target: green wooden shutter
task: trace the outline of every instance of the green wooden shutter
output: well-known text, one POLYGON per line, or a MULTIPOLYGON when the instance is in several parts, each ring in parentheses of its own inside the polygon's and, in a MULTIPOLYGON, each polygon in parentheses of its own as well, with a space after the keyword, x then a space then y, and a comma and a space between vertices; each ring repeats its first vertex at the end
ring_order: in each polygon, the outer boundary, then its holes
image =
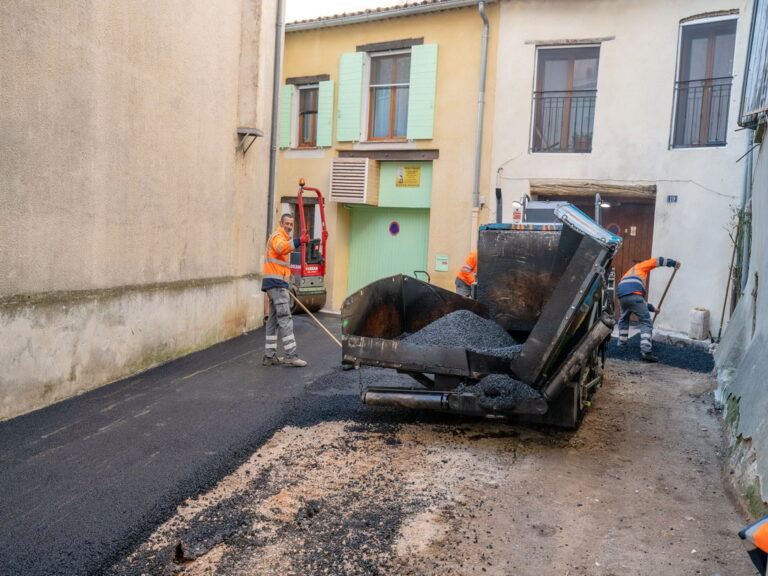
POLYGON ((360 123, 362 95, 364 52, 341 54, 339 69, 339 97, 337 117, 337 141, 358 141, 360 137, 360 123))
POLYGON ((293 109, 292 104, 293 90, 293 86, 289 85, 283 85, 281 92, 281 100, 279 116, 279 146, 282 148, 288 148, 291 144, 292 129, 291 122, 293 109))
POLYGON ((333 102, 334 96, 334 81, 324 81, 319 83, 318 102, 318 109, 317 132, 316 143, 318 147, 328 147, 332 145, 333 102))
POLYGON ((413 45, 411 53, 410 85, 409 94, 407 132, 407 139, 433 139, 434 113, 436 88, 437 44, 413 45))

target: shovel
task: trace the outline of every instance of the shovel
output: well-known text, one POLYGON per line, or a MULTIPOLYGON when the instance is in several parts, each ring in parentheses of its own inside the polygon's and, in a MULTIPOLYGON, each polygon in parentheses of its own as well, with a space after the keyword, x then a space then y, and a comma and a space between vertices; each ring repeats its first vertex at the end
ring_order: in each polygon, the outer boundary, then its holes
POLYGON ((679 268, 675 267, 671 276, 668 281, 666 286, 664 290, 658 305, 654 313, 653 320, 654 322, 661 309, 661 307, 666 296, 670 286, 679 268))

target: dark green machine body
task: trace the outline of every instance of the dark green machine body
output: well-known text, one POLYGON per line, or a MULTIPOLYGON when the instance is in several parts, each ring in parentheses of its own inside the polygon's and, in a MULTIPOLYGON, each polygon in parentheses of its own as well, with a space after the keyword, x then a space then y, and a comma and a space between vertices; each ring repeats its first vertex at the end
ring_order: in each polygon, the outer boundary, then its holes
POLYGON ((605 231, 577 209, 569 205, 557 209, 558 224, 491 225, 480 228, 478 240, 478 283, 475 301, 401 274, 374 282, 349 297, 342 306, 343 358, 348 363, 394 368, 415 378, 411 388, 367 388, 362 391, 363 401, 369 404, 411 406, 495 417, 504 416, 565 426, 576 426, 587 397, 600 382, 602 372, 597 353, 610 334, 613 322, 607 290, 607 271, 621 239, 605 231), (520 355, 511 360, 459 347, 415 345, 401 339, 447 314, 464 308, 498 323, 523 346, 520 355), (475 396, 460 384, 472 384, 491 374, 504 374, 533 388, 539 397, 527 397, 501 411, 480 408, 475 396))

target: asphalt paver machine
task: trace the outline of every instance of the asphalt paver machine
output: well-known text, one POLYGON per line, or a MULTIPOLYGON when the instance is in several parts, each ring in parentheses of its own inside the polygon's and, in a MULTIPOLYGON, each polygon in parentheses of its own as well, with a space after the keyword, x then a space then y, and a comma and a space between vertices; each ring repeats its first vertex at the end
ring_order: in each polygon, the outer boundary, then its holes
POLYGON ((478 230, 478 281, 475 300, 401 274, 375 281, 349 296, 342 305, 342 360, 349 365, 391 368, 412 377, 404 387, 402 378, 361 388, 361 400, 368 405, 401 406, 576 427, 592 394, 602 381, 605 348, 614 324, 608 278, 612 259, 622 239, 606 231, 572 204, 557 205, 552 223, 488 224, 478 230), (512 356, 490 349, 471 348, 465 345, 426 345, 409 342, 409 336, 461 309, 497 323, 519 344, 519 351, 512 356), (482 385, 492 377, 510 384, 507 389, 482 385))
MULTIPOLYGON (((319 189, 305 186, 305 182, 303 178, 299 182, 299 189, 297 193, 297 206, 299 225, 299 235, 309 234, 308 223, 305 213, 304 196, 307 191, 316 194, 321 227, 320 237, 312 239, 299 250, 291 253, 291 276, 290 289, 299 301, 311 312, 319 311, 325 304, 327 292, 324 283, 324 279, 326 267, 326 247, 328 235, 324 207, 324 197, 319 189)), ((292 299, 291 313, 302 313, 302 308, 292 299)))

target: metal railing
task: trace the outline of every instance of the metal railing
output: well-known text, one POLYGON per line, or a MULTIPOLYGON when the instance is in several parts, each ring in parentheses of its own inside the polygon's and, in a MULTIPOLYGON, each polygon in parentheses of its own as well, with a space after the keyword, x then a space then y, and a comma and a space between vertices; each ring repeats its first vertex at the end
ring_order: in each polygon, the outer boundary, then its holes
POLYGON ((533 103, 534 113, 532 151, 537 152, 591 152, 596 96, 596 90, 574 90, 576 91, 534 92, 533 103))
POLYGON ((698 80, 678 81, 675 87, 675 118, 672 147, 682 147, 722 146, 726 144, 728 112, 732 80, 731 76, 698 80))

